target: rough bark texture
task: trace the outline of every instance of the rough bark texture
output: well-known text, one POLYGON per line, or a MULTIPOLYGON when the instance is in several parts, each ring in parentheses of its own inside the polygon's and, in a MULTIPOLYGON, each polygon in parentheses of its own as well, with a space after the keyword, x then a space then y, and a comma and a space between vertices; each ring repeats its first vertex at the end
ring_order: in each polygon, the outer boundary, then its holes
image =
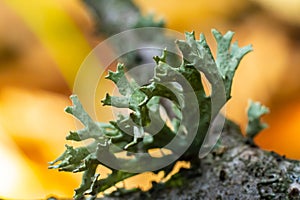
POLYGON ((223 133, 221 137, 220 143, 210 154, 200 161, 199 168, 195 169, 186 170, 177 175, 181 177, 179 182, 183 185, 179 187, 168 187, 160 184, 156 185, 153 189, 147 192, 137 192, 116 197, 105 197, 106 200, 129 199, 221 199, 219 200, 246 199, 300 199, 300 162, 287 159, 273 152, 265 151, 248 142, 242 135, 239 129, 231 123, 225 126, 223 133))

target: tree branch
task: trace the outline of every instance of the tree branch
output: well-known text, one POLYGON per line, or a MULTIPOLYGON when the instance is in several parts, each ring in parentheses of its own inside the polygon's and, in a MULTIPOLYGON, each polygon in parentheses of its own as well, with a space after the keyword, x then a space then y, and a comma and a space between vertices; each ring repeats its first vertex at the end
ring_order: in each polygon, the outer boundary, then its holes
POLYGON ((300 199, 300 165, 299 161, 291 160, 272 152, 266 151, 247 143, 238 127, 231 122, 227 122, 221 137, 220 142, 209 155, 200 160, 200 164, 198 168, 193 170, 188 169, 174 176, 173 179, 178 179, 182 186, 180 187, 170 187, 160 184, 156 184, 150 191, 146 192, 141 191, 124 195, 117 197, 108 197, 102 198, 107 200, 130 199, 220 199, 224 200, 239 199, 300 199))

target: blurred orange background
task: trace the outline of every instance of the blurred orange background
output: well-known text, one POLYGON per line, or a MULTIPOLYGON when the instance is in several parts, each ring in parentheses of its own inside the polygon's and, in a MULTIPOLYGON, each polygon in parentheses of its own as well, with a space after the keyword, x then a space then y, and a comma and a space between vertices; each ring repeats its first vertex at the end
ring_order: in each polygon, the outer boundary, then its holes
MULTIPOLYGON (((0 198, 28 199, 39 198, 44 198, 52 194, 61 197, 71 197, 74 189, 80 184, 80 174, 59 173, 54 170, 47 170, 48 162, 53 160, 64 151, 65 137, 68 131, 75 129, 74 119, 64 112, 64 108, 71 104, 69 98, 77 71, 84 59, 96 44, 101 41, 101 37, 94 34, 94 22, 89 11, 81 1, 76 0, 47 0, 41 1, 1 0, 0 5, 0 160, 0 198)), ((269 124, 269 128, 265 130, 257 137, 256 141, 262 148, 283 154, 290 158, 300 159, 300 83, 299 79, 300 71, 300 1, 294 0, 234 0, 222 1, 190 0, 184 1, 134 0, 144 14, 154 13, 157 18, 164 18, 167 27, 181 32, 195 30, 198 36, 202 31, 206 35, 211 46, 216 48, 210 32, 213 27, 225 33, 228 29, 236 32, 234 39, 238 40, 240 45, 252 44, 254 50, 242 60, 233 83, 233 94, 227 108, 227 116, 235 121, 244 130, 247 120, 245 110, 249 99, 259 101, 271 108, 271 113, 263 119, 269 124)), ((104 112, 102 118, 107 120, 112 116, 104 112)), ((113 89, 109 83, 104 88, 113 89)))

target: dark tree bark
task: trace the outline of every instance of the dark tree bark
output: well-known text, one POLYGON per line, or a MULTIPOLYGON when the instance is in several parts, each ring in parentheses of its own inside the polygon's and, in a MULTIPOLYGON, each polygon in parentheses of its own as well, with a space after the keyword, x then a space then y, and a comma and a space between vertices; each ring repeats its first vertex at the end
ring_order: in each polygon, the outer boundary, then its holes
POLYGON ((265 151, 247 141, 237 126, 229 122, 225 127, 219 143, 210 154, 200 161, 198 169, 187 169, 174 176, 180 180, 181 186, 177 187, 166 186, 162 184, 156 184, 149 192, 137 192, 124 195, 117 197, 105 197, 106 200, 129 199, 220 199, 224 200, 241 199, 296 199, 300 199, 300 165, 299 161, 290 160, 273 152, 265 151))

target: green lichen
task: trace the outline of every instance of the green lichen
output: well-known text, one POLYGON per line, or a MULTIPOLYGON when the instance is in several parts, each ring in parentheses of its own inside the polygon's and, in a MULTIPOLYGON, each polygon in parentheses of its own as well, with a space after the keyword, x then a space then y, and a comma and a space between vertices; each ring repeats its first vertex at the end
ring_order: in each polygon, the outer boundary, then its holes
MULTIPOLYGON (((100 193, 129 177, 136 174, 113 169, 102 160, 108 159, 121 167, 135 166, 137 171, 142 171, 141 160, 146 157, 137 155, 130 161, 122 158, 117 158, 115 154, 126 150, 133 152, 146 152, 154 148, 162 148, 176 137, 178 148, 187 145, 187 133, 196 135, 187 151, 182 154, 180 160, 190 161, 193 168, 198 162, 198 154, 205 137, 209 128, 211 119, 215 118, 222 107, 230 98, 231 89, 234 73, 242 57, 252 50, 251 46, 239 48, 237 43, 230 44, 234 33, 229 31, 223 36, 217 29, 212 31, 217 43, 217 56, 215 60, 203 34, 200 35, 200 40, 196 40, 194 33, 185 33, 186 40, 181 40, 176 42, 183 56, 180 66, 173 66, 167 62, 167 51, 160 57, 154 57, 156 64, 154 71, 154 76, 148 84, 140 86, 133 80, 128 80, 125 76, 124 65, 118 64, 116 72, 109 72, 107 78, 115 83, 121 95, 117 97, 108 95, 102 100, 103 105, 129 109, 131 113, 127 116, 120 114, 116 120, 109 123, 94 122, 85 110, 76 95, 70 96, 74 106, 70 106, 65 110, 81 121, 84 126, 81 130, 73 131, 67 136, 67 140, 80 141, 92 138, 93 142, 85 146, 75 148, 70 146, 66 146, 66 151, 57 159, 50 163, 50 168, 76 173, 83 172, 82 184, 75 191, 74 199, 79 199, 89 194, 92 199, 100 193), (173 110, 172 115, 167 113, 172 122, 170 126, 164 121, 158 110, 162 98, 170 100, 173 110), (100 164, 111 169, 112 173, 106 179, 101 179, 101 175, 97 174, 96 169, 100 164), (211 96, 206 94, 201 79, 200 70, 204 73, 212 86, 211 96), (212 105, 212 99, 221 93, 224 94, 224 101, 217 101, 217 105, 212 105), (153 123, 162 127, 159 131, 154 133, 150 126, 153 123), (191 100, 191 95, 195 95, 196 100, 193 104, 191 100), (175 86, 174 82, 182 87, 175 86), (186 87, 187 83, 191 87, 186 87)), ((166 159, 172 159, 177 153, 175 148, 172 154, 157 158, 151 158, 154 164, 166 159)), ((162 169, 168 174, 172 170, 174 163, 162 169)))
POLYGON ((270 112, 268 108, 262 105, 261 103, 257 102, 250 101, 249 103, 249 107, 247 112, 248 116, 248 124, 246 129, 246 133, 247 137, 253 140, 254 138, 259 132, 268 127, 269 126, 265 123, 261 122, 261 117, 264 115, 269 113, 270 112))

